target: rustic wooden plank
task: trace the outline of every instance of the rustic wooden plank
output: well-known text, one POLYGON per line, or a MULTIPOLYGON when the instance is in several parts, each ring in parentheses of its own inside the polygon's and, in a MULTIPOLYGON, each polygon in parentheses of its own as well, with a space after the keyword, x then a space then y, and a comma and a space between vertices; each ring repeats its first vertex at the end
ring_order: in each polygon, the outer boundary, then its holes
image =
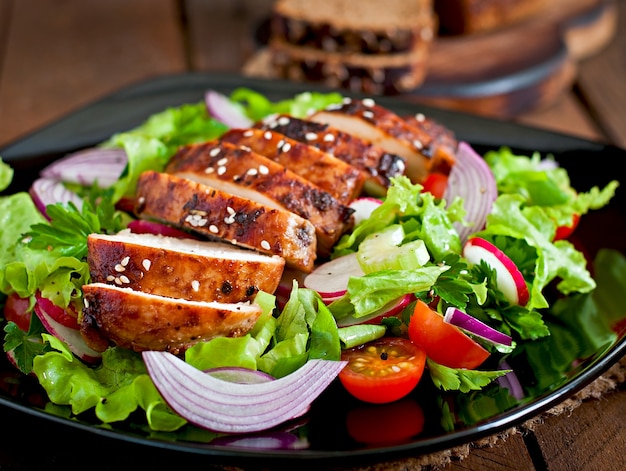
POLYGON ((626 389, 606 394, 598 400, 585 402, 571 413, 551 417, 535 430, 535 434, 544 454, 545 462, 551 464, 549 469, 575 471, 610 471, 626 469, 626 423, 624 419, 624 405, 626 401, 626 389))
POLYGON ((626 34, 622 33, 626 30, 626 0, 619 0, 618 4, 619 14, 618 19, 619 23, 617 28, 622 34, 618 34, 608 46, 598 54, 580 63, 578 80, 582 96, 587 102, 590 109, 607 135, 615 144, 626 148, 626 115, 624 111, 626 107, 626 95, 624 85, 624 78, 626 71, 625 53, 626 49, 626 34))
POLYGON ((184 70, 185 61, 175 0, 113 0, 105 2, 74 0, 51 2, 44 0, 32 0, 28 2, 14 2, 4 58, 0 87, 0 145, 5 143, 121 87, 152 76, 184 70))
POLYGON ((186 0, 185 9, 189 33, 189 42, 191 53, 191 69, 202 71, 226 71, 233 72, 240 71, 244 63, 255 51, 258 46, 255 42, 256 29, 269 14, 274 0, 215 0, 208 2, 201 0, 186 0))
POLYGON ((458 463, 453 463, 442 469, 442 471, 459 471, 463 470, 482 471, 534 471, 535 467, 521 435, 511 435, 505 441, 501 441, 494 446, 481 448, 473 448, 469 456, 458 463))
POLYGON ((514 118, 515 121, 521 124, 545 129, 557 132, 592 140, 606 141, 607 137, 603 134, 596 124, 587 113, 582 105, 573 93, 567 93, 550 105, 522 114, 514 118))

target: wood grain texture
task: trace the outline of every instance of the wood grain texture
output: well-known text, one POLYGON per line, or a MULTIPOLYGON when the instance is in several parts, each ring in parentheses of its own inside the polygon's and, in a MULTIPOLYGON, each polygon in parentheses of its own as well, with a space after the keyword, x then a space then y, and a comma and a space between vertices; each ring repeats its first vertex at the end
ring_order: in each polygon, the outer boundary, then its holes
MULTIPOLYGON (((578 83, 579 92, 587 107, 607 137, 613 142, 626 149, 626 85, 624 78, 626 71, 626 35, 620 34, 613 39, 608 46, 598 54, 585 60, 580 65, 578 83)), ((626 0, 619 0, 618 4, 619 14, 618 31, 626 31, 626 0)))
POLYGON ((189 32, 189 43, 191 50, 192 69, 202 71, 239 71, 247 60, 254 54, 258 45, 255 40, 255 30, 270 13, 273 0, 214 0, 210 2, 199 0, 189 0, 184 3, 189 32), (228 41, 221 40, 225 37, 229 37, 228 41))
POLYGON ((626 390, 622 390, 606 394, 596 401, 589 401, 569 414, 551 417, 536 429, 534 433, 541 448, 544 461, 550 464, 550 470, 585 471, 613 471, 626 469, 626 423, 624 419, 624 401, 626 397, 626 390))
POLYGON ((80 0, 61 0, 54 2, 43 0, 32 0, 28 2, 14 2, 10 14, 6 48, 3 58, 0 96, 0 145, 5 143, 123 86, 157 75, 182 71, 184 67, 181 37, 175 3, 169 0, 114 0, 103 2, 87 2, 80 0))

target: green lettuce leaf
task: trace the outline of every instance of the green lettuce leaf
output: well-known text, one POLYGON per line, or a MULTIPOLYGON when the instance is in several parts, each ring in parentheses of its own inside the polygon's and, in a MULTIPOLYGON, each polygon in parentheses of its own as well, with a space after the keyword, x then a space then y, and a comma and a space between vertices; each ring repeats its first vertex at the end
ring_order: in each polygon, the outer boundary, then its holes
POLYGON ((54 337, 43 333, 43 337, 54 350, 34 358, 33 371, 52 402, 58 405, 66 405, 71 407, 72 414, 77 415, 92 409, 102 423, 111 423, 125 420, 138 409, 144 409, 147 422, 153 430, 172 431, 181 427, 187 422, 170 410, 149 378, 140 354, 121 348, 111 348, 103 353, 102 362, 98 367, 90 368, 75 357, 64 344, 54 337))

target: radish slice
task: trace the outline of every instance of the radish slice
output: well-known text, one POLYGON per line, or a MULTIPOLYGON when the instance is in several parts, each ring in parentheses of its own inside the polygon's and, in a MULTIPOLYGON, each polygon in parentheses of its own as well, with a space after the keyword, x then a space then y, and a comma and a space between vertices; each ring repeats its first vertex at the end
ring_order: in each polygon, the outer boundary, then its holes
POLYGON ((54 162, 42 170, 40 174, 43 177, 70 183, 76 183, 88 187, 97 181, 99 186, 106 189, 117 181, 127 165, 128 159, 125 151, 120 148, 91 148, 70 154, 54 162))
POLYGON ((512 338, 509 336, 491 327, 470 315, 454 307, 448 307, 444 315, 444 322, 454 325, 470 333, 494 344, 500 344, 508 346, 512 346, 512 338))
POLYGON ((141 234, 149 234, 160 235, 178 238, 198 239, 196 237, 182 230, 163 224, 156 222, 138 219, 139 220, 134 220, 128 223, 127 227, 132 233, 141 234))
POLYGON ((336 322, 338 327, 346 327, 359 324, 380 324, 383 319, 389 317, 396 316, 402 312, 415 298, 412 294, 407 294, 394 301, 393 301, 377 311, 369 315, 361 317, 347 316, 340 319, 336 322))
POLYGON ((361 197, 352 201, 349 205, 350 208, 354 210, 353 214, 355 226, 362 222, 364 220, 369 218, 374 210, 382 204, 382 200, 372 197, 361 197))
POLYGON ((37 292, 35 296, 38 305, 40 305, 42 310, 48 314, 52 319, 66 327, 78 330, 80 329, 80 325, 78 322, 77 315, 73 311, 67 310, 55 305, 51 300, 42 296, 37 292))
POLYGON ((43 215, 47 217, 46 211, 46 207, 52 204, 61 203, 66 204, 70 201, 74 203, 79 210, 82 208, 83 200, 75 193, 69 190, 58 180, 50 178, 37 178, 32 184, 29 190, 32 199, 36 206, 43 215))
POLYGON ((491 267, 495 271, 497 276, 496 281, 497 287, 511 304, 525 306, 529 299, 529 292, 528 287, 522 274, 513 261, 503 252, 494 245, 486 240, 478 237, 475 237, 468 240, 465 244, 463 250, 463 255, 471 265, 476 265, 483 261, 491 267))
POLYGON ((317 291, 323 299, 338 298, 344 295, 347 291, 347 287, 350 277, 359 277, 365 274, 360 266, 356 253, 352 253, 347 255, 341 256, 320 265, 316 268, 304 278, 304 287, 317 291))
POLYGON ((247 128, 252 126, 253 124, 252 120, 245 116, 240 108, 234 103, 230 101, 228 97, 214 90, 208 90, 205 95, 205 101, 209 114, 215 119, 232 128, 247 128))
POLYGON ((497 187, 492 171, 484 160, 473 149, 467 142, 459 142, 455 164, 450 171, 447 188, 444 194, 444 198, 449 204, 457 196, 463 198, 466 212, 465 220, 473 225, 465 226, 458 223, 454 223, 463 244, 471 234, 483 229, 488 215, 491 211, 493 203, 498 196, 497 187))
POLYGON ((35 313, 41 321, 46 330, 52 335, 65 343, 68 347, 76 356, 85 361, 91 363, 95 363, 101 359, 101 353, 94 350, 87 346, 81 334, 79 329, 67 327, 53 319, 42 307, 38 302, 33 309, 35 313))
POLYGON ((216 432, 233 433, 246 433, 266 430, 299 416, 306 412, 310 405, 337 376, 347 363, 341 361, 311 360, 290 375, 271 381, 255 384, 243 384, 226 382, 208 375, 188 364, 169 352, 145 351, 142 356, 152 381, 170 407, 181 416, 193 424, 216 432))

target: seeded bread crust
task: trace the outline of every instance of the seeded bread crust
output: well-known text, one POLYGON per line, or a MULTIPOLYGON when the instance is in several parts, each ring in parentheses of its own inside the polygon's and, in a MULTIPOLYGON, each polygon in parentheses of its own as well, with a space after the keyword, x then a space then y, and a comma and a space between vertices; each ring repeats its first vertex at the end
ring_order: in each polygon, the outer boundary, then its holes
POLYGON ((303 20, 315 24, 328 24, 337 29, 349 29, 353 30, 366 29, 377 31, 381 31, 399 28, 413 28, 425 12, 433 11, 432 0, 414 0, 410 2, 403 0, 352 0, 318 0, 314 3, 310 0, 276 0, 274 7, 275 13, 286 17, 303 20))
POLYGON ((429 44, 425 42, 420 42, 412 52, 392 54, 347 54, 328 52, 313 48, 294 46, 279 40, 272 40, 269 46, 271 67, 276 76, 299 81, 308 81, 322 83, 331 87, 344 88, 356 93, 377 94, 399 94, 412 90, 421 85, 426 75, 429 44))
POLYGON ((517 23, 540 14, 543 9, 549 4, 547 0, 434 0, 434 9, 439 19, 440 28, 443 33, 456 34, 469 34, 497 30, 509 25, 517 23))
POLYGON ((273 38, 296 46, 312 48, 328 52, 368 54, 392 54, 409 52, 416 49, 423 42, 430 43, 435 35, 436 19, 429 9, 416 17, 415 22, 406 27, 389 27, 379 30, 370 27, 348 28, 340 29, 332 23, 318 23, 305 19, 293 18, 279 14, 274 15, 271 24, 273 38))

